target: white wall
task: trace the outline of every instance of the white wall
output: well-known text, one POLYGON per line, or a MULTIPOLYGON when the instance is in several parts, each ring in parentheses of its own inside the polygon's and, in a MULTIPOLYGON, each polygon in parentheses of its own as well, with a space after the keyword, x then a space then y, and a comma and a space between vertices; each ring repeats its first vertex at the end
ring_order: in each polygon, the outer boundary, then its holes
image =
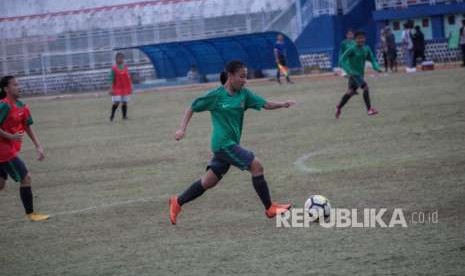
POLYGON ((0 0, 0 17, 10 17, 53 12, 58 12, 72 10, 78 10, 84 8, 92 8, 104 6, 140 2, 144 0, 0 0))

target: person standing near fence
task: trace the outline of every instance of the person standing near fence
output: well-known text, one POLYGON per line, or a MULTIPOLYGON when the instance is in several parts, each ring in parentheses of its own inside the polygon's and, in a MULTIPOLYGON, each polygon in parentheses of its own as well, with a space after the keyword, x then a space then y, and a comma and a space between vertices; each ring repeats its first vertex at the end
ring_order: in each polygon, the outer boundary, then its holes
POLYGON ((385 73, 388 73, 389 66, 388 59, 388 51, 386 35, 386 29, 382 29, 381 32, 380 39, 380 43, 382 54, 383 59, 384 61, 385 73))
POLYGON ((393 34, 391 29, 388 27, 386 27, 385 32, 386 43, 387 51, 387 57, 389 69, 393 72, 397 72, 397 47, 394 34, 393 34))
POLYGON ((124 55, 121 53, 117 53, 115 58, 116 62, 112 67, 109 78, 112 85, 110 93, 112 97, 112 105, 111 112, 110 121, 114 121, 114 116, 117 109, 120 104, 122 105, 122 116, 123 120, 128 119, 127 115, 128 103, 130 99, 130 95, 132 94, 132 82, 131 77, 129 73, 128 66, 124 62, 124 55))
POLYGON ((404 56, 404 60, 406 68, 406 72, 409 73, 416 71, 413 67, 413 50, 412 29, 412 22, 409 21, 403 24, 404 30, 402 34, 402 43, 404 56))
POLYGON ((425 53, 424 55, 425 49, 425 42, 424 35, 419 26, 415 26, 415 31, 412 37, 413 41, 413 47, 414 51, 413 60, 413 67, 416 67, 417 62, 418 58, 420 58, 422 63, 425 59, 425 53))

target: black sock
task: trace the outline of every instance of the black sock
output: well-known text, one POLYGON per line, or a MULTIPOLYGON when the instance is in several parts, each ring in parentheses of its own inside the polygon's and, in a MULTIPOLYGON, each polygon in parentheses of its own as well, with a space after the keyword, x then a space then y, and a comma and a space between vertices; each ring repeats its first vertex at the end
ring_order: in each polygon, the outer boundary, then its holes
POLYGON ((200 196, 205 192, 205 188, 201 185, 201 181, 200 179, 195 182, 186 190, 178 197, 178 204, 182 206, 182 205, 195 199, 200 196))
POLYGON ((254 188, 256 192, 260 198, 266 210, 267 209, 271 206, 271 201, 270 194, 267 183, 264 177, 264 175, 262 175, 258 176, 252 177, 252 181, 254 188))
POLYGON ((369 88, 365 89, 363 93, 363 97, 367 110, 371 109, 371 106, 369 94, 369 89, 367 89, 369 88))
POLYGON ((125 104, 122 105, 122 110, 123 118, 127 118, 127 105, 125 104))
POLYGON ((277 82, 280 83, 281 82, 280 77, 281 73, 280 75, 280 71, 278 67, 277 72, 277 76, 276 74, 277 82))
POLYGON ((352 96, 352 94, 347 93, 345 94, 344 94, 338 106, 339 109, 341 109, 349 100, 352 96))
POLYGON ((20 197, 24 207, 26 214, 28 214, 33 213, 33 198, 32 191, 31 187, 20 187, 20 197))
POLYGON ((116 111, 118 107, 118 104, 114 104, 112 105, 111 114, 111 119, 113 119, 116 111))

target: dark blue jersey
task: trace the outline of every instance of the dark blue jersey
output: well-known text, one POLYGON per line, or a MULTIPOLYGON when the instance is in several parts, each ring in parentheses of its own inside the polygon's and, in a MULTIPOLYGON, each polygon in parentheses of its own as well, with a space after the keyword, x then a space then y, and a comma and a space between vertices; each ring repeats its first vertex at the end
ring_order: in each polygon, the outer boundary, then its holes
POLYGON ((276 49, 278 53, 278 55, 283 56, 287 56, 287 46, 285 42, 275 42, 274 47, 274 49, 276 49))

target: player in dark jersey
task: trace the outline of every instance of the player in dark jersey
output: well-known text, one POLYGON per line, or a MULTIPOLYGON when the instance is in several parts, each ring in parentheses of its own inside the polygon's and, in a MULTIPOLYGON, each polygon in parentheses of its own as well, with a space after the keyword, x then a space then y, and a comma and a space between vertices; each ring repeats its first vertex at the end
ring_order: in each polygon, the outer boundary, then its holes
POLYGON ((274 53, 275 61, 277 65, 277 81, 280 85, 281 83, 280 77, 282 73, 285 76, 287 83, 292 83, 289 76, 289 70, 287 66, 287 45, 282 34, 279 34, 276 41, 274 45, 274 53))

